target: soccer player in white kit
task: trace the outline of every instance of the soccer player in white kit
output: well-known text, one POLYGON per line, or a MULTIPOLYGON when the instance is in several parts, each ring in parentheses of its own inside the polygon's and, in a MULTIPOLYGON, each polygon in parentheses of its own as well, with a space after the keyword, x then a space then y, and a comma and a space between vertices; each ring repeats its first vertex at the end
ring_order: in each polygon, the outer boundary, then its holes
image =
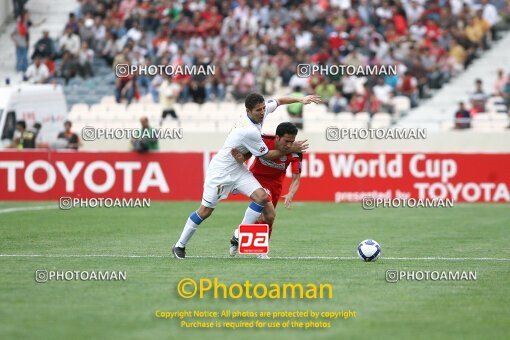
MULTIPOLYGON (((314 95, 310 95, 300 98, 290 97, 280 97, 266 102, 261 94, 253 93, 247 96, 245 101, 246 113, 242 114, 240 118, 230 132, 222 148, 213 158, 208 167, 204 184, 204 190, 200 207, 189 216, 179 239, 172 249, 173 256, 179 259, 185 259, 185 247, 197 228, 205 219, 209 217, 220 200, 227 198, 230 192, 239 192, 252 199, 241 224, 251 224, 256 222, 268 202, 268 195, 250 171, 242 164, 238 163, 231 153, 233 147, 244 154, 250 153, 254 156, 270 160, 282 157, 284 153, 278 150, 269 150, 263 141, 261 135, 262 124, 266 115, 272 112, 280 105, 286 105, 299 102, 304 104, 321 103, 321 97, 314 95)), ((305 151, 308 147, 305 141, 300 141, 291 147, 292 152, 298 153, 305 151)))

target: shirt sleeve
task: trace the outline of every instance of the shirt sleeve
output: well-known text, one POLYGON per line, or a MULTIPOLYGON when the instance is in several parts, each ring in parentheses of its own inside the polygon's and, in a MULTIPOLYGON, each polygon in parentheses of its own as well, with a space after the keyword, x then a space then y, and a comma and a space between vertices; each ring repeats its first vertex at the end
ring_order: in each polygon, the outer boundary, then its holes
POLYGON ((303 153, 292 153, 293 158, 291 164, 292 175, 293 174, 300 174, 301 172, 302 154, 303 153))
POLYGON ((279 104, 277 100, 275 99, 271 99, 267 101, 266 101, 265 115, 267 115, 275 111, 279 104))
POLYGON ((243 142, 243 146, 244 146, 250 151, 254 157, 260 157, 266 155, 269 151, 269 150, 265 143, 264 143, 260 134, 257 129, 253 129, 248 132, 243 142))

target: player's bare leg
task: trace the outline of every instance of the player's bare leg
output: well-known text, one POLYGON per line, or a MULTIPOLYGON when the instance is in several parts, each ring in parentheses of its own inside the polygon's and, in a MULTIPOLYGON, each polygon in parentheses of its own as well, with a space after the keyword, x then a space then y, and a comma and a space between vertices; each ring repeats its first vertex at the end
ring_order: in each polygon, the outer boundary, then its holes
MULTIPOLYGON (((275 209, 273 205, 272 211, 271 209, 264 209, 262 214, 258 220, 257 219, 256 224, 268 224, 269 228, 269 238, 271 238, 272 232, 272 228, 276 215, 275 209)), ((271 205, 273 204, 270 201, 271 205)))
MULTIPOLYGON (((269 225, 269 237, 270 237, 272 229, 272 225, 275 219, 276 215, 275 208, 272 202, 270 200, 266 205, 261 216, 257 222, 258 224, 259 222, 258 221, 263 220, 263 224, 264 223, 269 225)), ((259 259, 270 259, 270 257, 266 254, 260 254, 256 256, 259 259)))
POLYGON ((200 205, 199 209, 191 214, 188 218, 180 237, 178 241, 172 249, 173 256, 179 259, 185 259, 185 249, 186 245, 195 232, 197 228, 202 222, 204 220, 210 216, 214 210, 214 208, 206 207, 204 205, 200 205))

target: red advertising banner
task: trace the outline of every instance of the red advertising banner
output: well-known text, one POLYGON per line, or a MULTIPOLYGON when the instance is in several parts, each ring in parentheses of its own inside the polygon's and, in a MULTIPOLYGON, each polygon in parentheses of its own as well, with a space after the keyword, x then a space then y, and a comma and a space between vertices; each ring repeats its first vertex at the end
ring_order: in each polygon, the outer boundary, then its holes
POLYGON ((349 154, 343 153, 309 153, 304 158, 302 166, 302 178, 300 188, 295 198, 297 200, 348 202, 359 201, 365 196, 388 198, 413 198, 418 199, 447 198, 457 202, 510 202, 510 154, 459 154, 413 153, 349 154))
POLYGON ((54 200, 64 196, 76 198, 108 197, 113 198, 150 198, 156 200, 198 200, 202 193, 203 173, 203 153, 153 153, 141 154, 133 152, 65 152, 27 151, 0 151, 0 200, 54 200))
MULTIPOLYGON (((386 198, 448 198, 458 202, 510 202, 510 154, 448 154, 426 153, 309 153, 303 158, 301 186, 294 200, 307 201, 356 202, 367 196, 386 198)), ((209 160, 209 153, 189 153, 167 152, 140 154, 132 152, 86 152, 4 151, 0 153, 0 200, 56 200, 63 196, 86 198, 96 197, 127 198, 150 198, 156 200, 201 200, 205 168, 209 160)), ((286 194, 290 179, 286 179, 282 194, 286 194)))

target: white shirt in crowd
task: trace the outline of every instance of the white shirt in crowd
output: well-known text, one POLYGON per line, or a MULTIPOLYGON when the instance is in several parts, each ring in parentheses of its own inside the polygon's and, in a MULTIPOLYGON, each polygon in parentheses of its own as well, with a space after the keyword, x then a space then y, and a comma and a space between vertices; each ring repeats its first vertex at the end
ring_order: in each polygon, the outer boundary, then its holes
POLYGON ((500 18, 496 7, 492 4, 489 3, 484 6, 483 11, 483 18, 489 23, 491 27, 496 24, 500 21, 500 18))
POLYGON ((374 86, 373 90, 376 97, 381 103, 385 104, 389 104, 392 96, 392 87, 387 84, 378 85, 374 86))
POLYGON ((50 75, 48 67, 45 64, 41 63, 38 68, 35 63, 29 66, 25 74, 28 79, 31 83, 41 83, 45 82, 50 75))
POLYGON ((73 33, 71 35, 65 34, 60 38, 59 43, 60 49, 69 51, 71 54, 76 55, 79 51, 81 45, 80 38, 79 36, 73 33))

